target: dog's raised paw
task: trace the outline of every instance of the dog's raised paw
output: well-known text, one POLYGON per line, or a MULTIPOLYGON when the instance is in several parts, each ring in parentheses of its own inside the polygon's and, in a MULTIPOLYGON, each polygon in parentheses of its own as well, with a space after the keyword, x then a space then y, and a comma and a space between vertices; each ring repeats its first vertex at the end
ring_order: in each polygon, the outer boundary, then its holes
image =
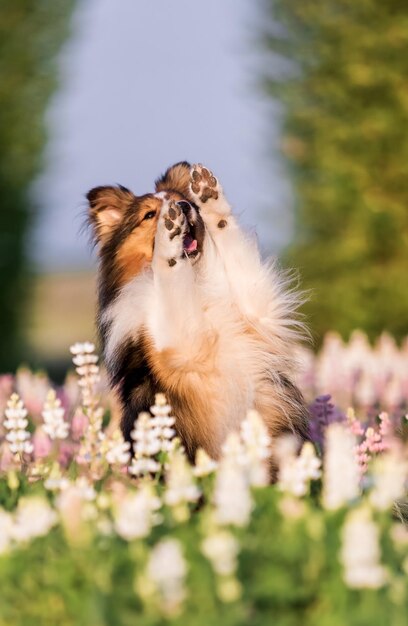
POLYGON ((206 203, 209 199, 217 200, 219 197, 220 187, 217 179, 209 169, 200 164, 196 164, 191 167, 190 184, 190 189, 192 193, 201 203, 206 203))
POLYGON ((169 267, 173 267, 183 255, 183 239, 186 229, 187 220, 185 215, 179 205, 175 202, 171 200, 166 212, 163 213, 160 219, 158 230, 156 237, 156 245, 157 253, 163 258, 167 259, 169 267))

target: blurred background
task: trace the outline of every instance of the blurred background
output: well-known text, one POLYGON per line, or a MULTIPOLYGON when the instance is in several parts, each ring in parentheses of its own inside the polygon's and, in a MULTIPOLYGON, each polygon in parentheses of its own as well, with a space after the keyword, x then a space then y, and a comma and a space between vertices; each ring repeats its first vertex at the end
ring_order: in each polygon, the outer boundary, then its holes
POLYGON ((116 0, 0 0, 0 372, 11 371, 21 362, 48 368, 57 379, 69 362, 68 346, 75 341, 94 338, 95 260, 83 229, 86 191, 99 184, 123 183, 137 193, 152 192, 155 178, 171 164, 183 159, 207 163, 219 177, 234 208, 247 229, 256 228, 264 255, 279 255, 284 266, 298 269, 302 287, 312 291, 304 310, 318 346, 326 330, 338 330, 346 340, 354 328, 364 329, 372 340, 386 329, 399 339, 408 332, 408 4, 400 0, 330 0, 256 0, 209 0, 198 5, 188 0, 158 1, 116 0))

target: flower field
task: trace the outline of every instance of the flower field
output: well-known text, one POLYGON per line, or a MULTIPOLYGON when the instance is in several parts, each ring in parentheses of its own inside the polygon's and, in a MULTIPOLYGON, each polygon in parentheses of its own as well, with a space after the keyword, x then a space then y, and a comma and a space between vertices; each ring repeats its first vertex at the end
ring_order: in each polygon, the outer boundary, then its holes
POLYGON ((61 388, 53 388, 46 376, 22 369, 13 376, 0 376, 0 626, 44 626, 199 625, 360 626, 405 626, 408 622, 408 482, 408 342, 398 348, 392 338, 384 334, 372 348, 363 334, 356 332, 346 345, 335 334, 327 336, 319 355, 302 348, 298 355, 302 366, 298 381, 311 407, 311 442, 305 443, 299 455, 293 440, 270 441, 259 414, 250 411, 239 432, 229 435, 218 463, 199 450, 194 468, 190 465, 174 431, 175 418, 164 396, 159 393, 149 413, 141 414, 133 427, 131 449, 114 426, 115 407, 111 404, 92 343, 75 344, 71 349, 75 370, 61 388), (272 448, 280 465, 277 485, 268 485, 267 463, 272 448))

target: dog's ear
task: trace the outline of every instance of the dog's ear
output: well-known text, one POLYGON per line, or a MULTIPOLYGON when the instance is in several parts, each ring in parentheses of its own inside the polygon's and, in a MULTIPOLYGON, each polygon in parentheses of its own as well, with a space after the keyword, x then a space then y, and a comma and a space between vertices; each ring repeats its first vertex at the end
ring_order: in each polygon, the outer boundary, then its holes
POLYGON ((189 197, 189 193, 190 171, 191 167, 187 160, 176 164, 168 168, 166 172, 159 178, 155 181, 156 192, 165 191, 175 191, 187 198, 189 197))
POLYGON ((123 218, 127 210, 136 200, 136 196, 129 190, 122 186, 100 186, 89 191, 86 197, 89 203, 88 212, 90 222, 92 226, 96 241, 102 243, 108 238, 110 234, 123 218))

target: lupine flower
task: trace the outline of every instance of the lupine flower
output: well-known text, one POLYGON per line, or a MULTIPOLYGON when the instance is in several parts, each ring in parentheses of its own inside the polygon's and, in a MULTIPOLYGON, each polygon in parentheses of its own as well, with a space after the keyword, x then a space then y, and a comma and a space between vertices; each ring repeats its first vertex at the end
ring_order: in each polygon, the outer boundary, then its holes
POLYGON ((89 420, 87 416, 83 412, 81 408, 77 408, 72 419, 71 426, 72 435, 73 439, 77 440, 81 439, 84 435, 87 429, 89 424, 89 420))
POLYGON ((96 385, 100 382, 99 368, 97 364, 98 360, 98 356, 94 353, 95 349, 95 345, 89 342, 83 343, 75 343, 70 349, 73 356, 73 362, 79 377, 78 384, 81 390, 82 402, 88 421, 87 429, 78 456, 78 461, 82 463, 90 463, 96 471, 100 459, 100 445, 103 438, 101 434, 103 410, 99 405, 99 400, 96 394, 96 385))
POLYGON ((235 537, 231 533, 224 529, 213 529, 203 541, 201 545, 201 550, 204 555, 210 562, 214 571, 217 575, 216 586, 218 597, 224 602, 234 602, 241 596, 242 590, 241 583, 236 579, 237 559, 239 551, 239 543, 235 537))
POLYGON ((130 443, 124 440, 122 433, 118 430, 115 430, 111 436, 105 438, 102 446, 102 450, 108 463, 114 466, 126 466, 130 459, 130 443))
POLYGON ((132 475, 141 476, 160 471, 161 465, 153 458, 161 449, 161 443, 156 430, 152 428, 150 413, 142 412, 139 415, 130 434, 133 441, 133 445, 134 455, 129 471, 132 475))
POLYGON ((354 408, 349 407, 346 413, 347 421, 347 427, 354 436, 357 437, 364 435, 364 429, 362 424, 360 420, 356 416, 354 408))
POLYGON ((324 442, 324 437, 325 431, 329 424, 336 422, 342 422, 345 420, 345 416, 331 401, 331 397, 328 393, 317 397, 309 407, 310 415, 310 421, 309 425, 310 429, 310 434, 312 441, 322 447, 324 442))
POLYGON ((385 510, 392 507, 397 500, 403 497, 406 491, 408 472, 408 465, 407 460, 403 455, 401 449, 395 444, 391 449, 384 454, 378 457, 374 462, 373 475, 374 486, 369 495, 370 502, 376 509, 385 510))
POLYGON ((160 452, 170 452, 174 446, 174 439, 176 432, 173 427, 175 423, 175 418, 170 415, 171 411, 171 406, 167 404, 164 394, 158 393, 155 397, 155 404, 149 409, 153 416, 150 420, 151 427, 154 431, 156 436, 160 443, 160 452))
POLYGON ((56 395, 55 390, 51 389, 47 395, 42 415, 44 420, 43 430, 52 440, 57 439, 64 439, 68 436, 69 424, 64 421, 64 410, 61 406, 61 402, 56 395))
POLYGON ((201 550, 204 555, 210 561, 213 568, 216 573, 222 576, 228 576, 235 573, 237 566, 237 556, 239 552, 239 544, 237 540, 231 533, 224 529, 218 529, 206 536, 201 545, 201 550))
POLYGON ((31 454, 33 451, 33 445, 30 440, 30 434, 27 430, 28 423, 27 416, 27 412, 22 401, 17 394, 12 394, 12 395, 8 402, 5 411, 6 420, 4 420, 4 426, 7 430, 6 439, 9 444, 10 451, 14 454, 31 454))
MULTIPOLYGON (((382 412, 379 417, 380 421, 379 426, 372 427, 372 426, 367 427, 365 431, 361 428, 363 437, 361 442, 356 447, 357 462, 359 463, 361 475, 367 471, 369 460, 375 455, 388 449, 390 437, 392 432, 392 425, 388 415, 386 412, 382 412)), ((355 426, 356 422, 350 424, 353 431, 357 433, 357 430, 355 426)))
POLYGON ((352 404, 363 407, 367 410, 375 403, 379 403, 383 408, 396 411, 408 401, 407 366, 407 350, 403 347, 399 350, 394 339, 384 332, 372 348, 365 334, 357 330, 352 335, 348 344, 344 344, 340 336, 335 333, 328 333, 325 338, 323 347, 317 356, 304 349, 300 350, 302 361, 306 363, 309 374, 302 379, 306 395, 325 393, 330 393, 337 404, 346 407, 352 404))
POLYGON ((187 503, 196 502, 200 496, 200 491, 195 483, 191 467, 188 462, 183 449, 180 445, 171 453, 166 470, 166 482, 167 488, 164 496, 164 500, 167 505, 173 508, 173 514, 181 521, 188 516, 188 510, 186 506, 187 503))
POLYGON ((33 496, 31 497, 22 497, 19 501, 14 517, 12 532, 13 540, 19 543, 28 541, 36 537, 45 536, 57 522, 57 513, 51 508, 46 499, 40 496, 33 496))
POLYGON ((342 538, 341 560, 344 568, 344 579, 347 585, 352 588, 378 588, 384 585, 387 579, 386 569, 380 563, 379 531, 371 517, 371 513, 367 507, 360 507, 359 509, 349 512, 343 527, 342 538))
POLYGON ((201 477, 206 476, 216 471, 218 463, 211 458, 201 447, 197 451, 195 459, 195 464, 193 468, 193 474, 197 477, 201 477))
POLYGON ((175 539, 169 538, 162 540, 152 549, 147 567, 146 573, 149 580, 153 583, 161 611, 168 616, 172 616, 177 615, 181 608, 186 595, 186 592, 184 583, 187 571, 187 566, 182 553, 181 544, 175 539))
POLYGON ((100 381, 98 362, 98 357, 95 353, 95 345, 89 342, 77 343, 71 346, 70 350, 73 357, 73 362, 76 367, 77 374, 80 378, 78 384, 81 389, 82 397, 82 402, 84 406, 93 406, 94 402, 94 391, 95 385, 100 381))
POLYGON ((45 432, 43 427, 38 427, 35 432, 32 439, 33 443, 34 456, 35 460, 36 460, 48 457, 52 449, 52 443, 49 437, 45 432))
POLYGON ((244 526, 249 522, 250 516, 253 506, 252 499, 250 494, 248 480, 245 471, 245 459, 238 433, 231 433, 228 437, 223 449, 223 455, 220 461, 216 479, 214 494, 215 514, 216 521, 221 525, 229 525, 244 526))
POLYGON ((95 511, 94 502, 96 498, 96 493, 94 488, 87 478, 80 476, 75 482, 68 485, 64 485, 56 499, 56 503, 67 538, 73 543, 77 544, 87 539, 87 528, 83 523, 95 517, 93 513, 95 511))
POLYGON ((40 418, 42 408, 48 391, 50 386, 49 380, 47 376, 44 372, 33 373, 26 367, 21 367, 16 371, 15 382, 15 388, 18 394, 22 399, 30 415, 35 422, 40 418))
POLYGON ((150 485, 142 485, 137 492, 129 493, 122 499, 117 502, 114 513, 114 526, 117 533, 124 539, 128 541, 140 538, 145 537, 149 534, 154 522, 154 512, 158 510, 161 504, 150 485))
POLYGON ((308 492, 310 481, 319 479, 321 475, 321 461, 317 456, 312 442, 306 442, 303 446, 300 455, 290 454, 283 457, 280 462, 278 483, 281 490, 287 493, 297 496, 304 496, 308 492))
POLYGON ((328 509, 336 509, 348 503, 359 495, 359 471, 355 454, 355 440, 352 434, 341 425, 336 423, 329 426, 326 431, 323 483, 323 500, 324 506, 328 509))
POLYGON ((249 484, 253 486, 262 486, 268 484, 269 480, 269 474, 267 461, 271 454, 271 440, 266 427, 259 413, 251 409, 247 414, 246 419, 242 421, 240 433, 246 457, 247 468, 249 484))

